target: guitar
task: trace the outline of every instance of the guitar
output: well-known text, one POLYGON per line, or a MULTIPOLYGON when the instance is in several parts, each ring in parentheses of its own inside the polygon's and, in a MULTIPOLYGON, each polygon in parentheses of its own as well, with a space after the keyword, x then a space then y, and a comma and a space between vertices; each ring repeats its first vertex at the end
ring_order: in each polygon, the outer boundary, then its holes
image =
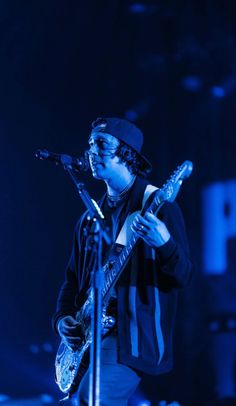
MULTIPOLYGON (((64 340, 62 339, 57 352, 55 361, 56 381, 59 387, 62 392, 71 394, 76 390, 82 378, 88 367, 89 359, 89 349, 92 342, 92 337, 90 328, 90 324, 93 298, 93 292, 91 290, 86 301, 77 313, 76 318, 82 328, 84 336, 80 344, 76 350, 72 350, 64 340)), ((115 319, 107 314, 107 310, 112 290, 119 278, 131 256, 133 250, 139 239, 138 235, 132 231, 126 246, 119 246, 119 251, 115 259, 111 255, 103 267, 104 277, 104 283, 102 291, 102 318, 101 322, 102 328, 102 337, 111 330, 115 323, 115 319)), ((147 209, 141 211, 141 216, 148 212, 157 214, 157 213, 165 202, 173 202, 178 193, 183 180, 190 176, 193 166, 192 161, 185 161, 172 175, 162 188, 153 192, 151 203, 147 209)))

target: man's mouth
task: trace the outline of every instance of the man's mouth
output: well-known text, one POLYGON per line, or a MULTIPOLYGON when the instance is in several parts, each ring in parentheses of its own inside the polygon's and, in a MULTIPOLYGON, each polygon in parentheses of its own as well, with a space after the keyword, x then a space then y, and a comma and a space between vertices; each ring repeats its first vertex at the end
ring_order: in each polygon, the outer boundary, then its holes
POLYGON ((102 165, 102 163, 97 161, 93 161, 92 160, 91 165, 94 166, 102 165))

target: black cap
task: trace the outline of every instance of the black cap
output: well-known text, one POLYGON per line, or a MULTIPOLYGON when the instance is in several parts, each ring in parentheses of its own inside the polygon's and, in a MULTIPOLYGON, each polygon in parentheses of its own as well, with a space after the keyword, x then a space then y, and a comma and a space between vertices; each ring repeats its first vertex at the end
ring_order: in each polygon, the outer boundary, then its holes
POLYGON ((141 154, 141 150, 143 145, 143 133, 136 125, 125 119, 117 118, 109 118, 105 117, 103 118, 98 118, 92 122, 92 131, 107 133, 115 137, 124 143, 136 152, 139 157, 142 164, 143 169, 146 173, 150 173, 152 169, 151 163, 141 154))

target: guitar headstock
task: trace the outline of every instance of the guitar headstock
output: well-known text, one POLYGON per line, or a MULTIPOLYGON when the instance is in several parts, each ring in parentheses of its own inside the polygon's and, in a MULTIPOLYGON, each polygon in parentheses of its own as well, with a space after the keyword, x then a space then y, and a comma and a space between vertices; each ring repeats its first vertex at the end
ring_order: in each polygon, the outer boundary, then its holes
POLYGON ((193 163, 190 161, 186 160, 182 165, 178 166, 171 176, 163 186, 160 190, 158 190, 156 198, 157 198, 159 202, 166 201, 170 201, 170 202, 174 201, 178 193, 184 179, 188 178, 192 172, 193 168, 193 163))

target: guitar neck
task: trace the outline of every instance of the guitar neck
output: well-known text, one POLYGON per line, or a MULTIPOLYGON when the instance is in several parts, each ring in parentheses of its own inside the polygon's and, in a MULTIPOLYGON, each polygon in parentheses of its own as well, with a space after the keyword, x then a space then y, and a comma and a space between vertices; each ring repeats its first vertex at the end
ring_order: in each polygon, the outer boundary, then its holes
MULTIPOLYGON (((122 248, 121 252, 113 263, 111 268, 107 267, 104 273, 104 286, 102 290, 102 297, 104 301, 108 295, 115 284, 119 278, 131 256, 133 250, 137 243, 139 239, 138 235, 132 231, 127 245, 122 248)), ((141 212, 141 216, 142 215, 147 212, 153 213, 157 213, 161 207, 165 203, 158 199, 158 191, 154 192, 154 197, 149 207, 144 211, 144 208, 141 212)))

